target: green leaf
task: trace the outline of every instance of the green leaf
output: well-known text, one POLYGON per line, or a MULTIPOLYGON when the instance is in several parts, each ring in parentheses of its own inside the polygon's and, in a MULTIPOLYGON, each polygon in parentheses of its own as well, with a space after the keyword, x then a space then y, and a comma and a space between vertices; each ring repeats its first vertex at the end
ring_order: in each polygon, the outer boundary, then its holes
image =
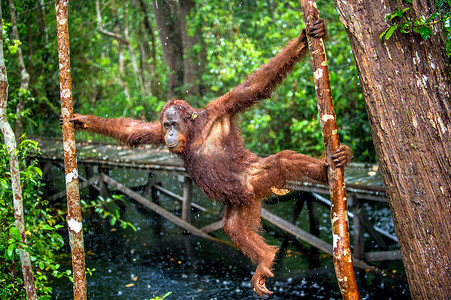
POLYGON ((44 224, 41 226, 42 231, 43 230, 53 231, 54 229, 54 228, 48 225, 44 224))
POLYGON ((39 267, 42 271, 43 270, 45 269, 45 265, 44 262, 40 261, 42 262, 39 262, 39 267))
POLYGON ((398 11, 396 11, 388 15, 385 19, 387 20, 387 19, 391 21, 393 19, 396 17, 402 17, 405 12, 411 8, 406 8, 398 11))
POLYGON ((379 37, 379 41, 382 42, 384 36, 390 28, 388 28, 382 32, 379 37))
POLYGON ((17 240, 21 240, 21 236, 19 231, 15 226, 11 226, 9 232, 10 236, 11 236, 17 240))
POLYGON ((59 234, 58 233, 54 233, 53 235, 52 233, 52 238, 58 243, 60 247, 64 245, 64 241, 63 237, 59 234))
POLYGON ((397 23, 396 25, 394 25, 390 27, 385 35, 385 39, 387 40, 392 36, 394 32, 398 27, 397 23))
POLYGON ((41 178, 43 174, 41 169, 40 168, 35 166, 34 169, 37 174, 38 174, 41 178))
POLYGON ((128 223, 129 226, 136 232, 137 232, 137 230, 135 226, 131 223, 128 223))
POLYGON ((14 250, 16 247, 16 245, 14 244, 10 244, 7 249, 7 251, 5 251, 4 256, 6 260, 13 260, 14 258, 14 250))
POLYGON ((427 39, 431 34, 432 36, 432 29, 427 26, 422 26, 419 30, 419 31, 421 35, 424 40, 428 40, 427 39))

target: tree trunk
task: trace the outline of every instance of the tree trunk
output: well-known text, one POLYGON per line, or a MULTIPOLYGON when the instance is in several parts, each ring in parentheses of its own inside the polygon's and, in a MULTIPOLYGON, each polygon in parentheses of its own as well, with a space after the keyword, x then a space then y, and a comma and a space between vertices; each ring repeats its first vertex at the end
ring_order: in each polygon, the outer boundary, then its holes
POLYGON ((184 69, 184 88, 185 86, 184 94, 197 96, 200 95, 200 84, 201 72, 200 74, 201 64, 200 53, 192 53, 192 48, 198 43, 199 37, 196 31, 193 36, 189 35, 186 29, 186 19, 187 17, 195 6, 194 1, 190 0, 186 0, 184 1, 180 1, 180 27, 183 45, 183 51, 184 55, 183 59, 184 69))
POLYGON ((87 300, 87 287, 85 265, 85 259, 83 233, 82 216, 79 189, 79 185, 76 156, 75 138, 74 123, 69 121, 73 114, 73 104, 70 65, 70 54, 68 19, 68 0, 55 0, 59 67, 60 87, 61 109, 61 115, 63 119, 63 126, 62 124, 66 189, 67 207, 67 215, 66 220, 68 227, 70 248, 71 246, 73 277, 73 288, 74 300, 87 300))
MULTIPOLYGON (((450 136, 451 124, 450 80, 446 72, 447 60, 441 25, 436 23, 432 28, 433 35, 425 41, 417 33, 405 34, 397 32, 387 40, 379 41, 380 34, 390 26, 384 19, 388 14, 403 8, 398 6, 405 2, 390 0, 373 1, 369 0, 357 1, 335 0, 342 21, 349 35, 360 77, 372 130, 373 138, 391 209, 412 296, 415 299, 451 299, 451 227, 449 221, 451 214, 451 140, 450 136)), ((435 2, 431 0, 413 0, 410 11, 412 19, 427 18, 436 11, 435 2)))
MULTIPOLYGON (((25 64, 23 58, 22 51, 20 43, 18 46, 17 53, 18 62, 21 74, 21 82, 20 89, 24 90, 28 90, 29 86, 30 77, 25 67, 25 64)), ((19 139, 23 132, 23 118, 21 114, 25 107, 25 103, 23 99, 20 99, 16 107, 16 114, 17 120, 16 118, 15 134, 19 139)), ((14 4, 14 0, 9 0, 10 14, 11 21, 12 25, 13 38, 18 41, 20 41, 17 25, 17 21, 14 4)))
POLYGON ((181 95, 179 89, 183 84, 183 49, 178 14, 178 9, 176 1, 156 0, 153 3, 153 9, 157 25, 160 39, 162 45, 163 53, 166 64, 170 68, 168 97, 171 98, 181 95))
POLYGON ((340 144, 337 127, 335 113, 333 103, 325 47, 323 38, 313 38, 310 34, 310 30, 318 19, 319 12, 317 8, 315 0, 300 0, 304 22, 306 28, 308 44, 309 49, 317 99, 318 110, 326 153, 326 160, 329 165, 328 172, 328 179, 330 192, 331 206, 331 211, 330 216, 332 225, 333 239, 333 257, 336 276, 343 300, 360 299, 354 272, 350 245, 347 200, 347 196, 344 181, 344 171, 343 167, 335 167, 332 161, 332 156, 340 148, 340 144))
POLYGON ((163 94, 162 87, 156 75, 156 71, 158 66, 158 62, 156 52, 157 45, 156 44, 156 39, 153 26, 149 18, 148 13, 148 8, 146 3, 142 0, 138 0, 138 2, 140 9, 143 14, 143 19, 142 23, 146 32, 149 37, 150 41, 147 39, 143 39, 141 42, 143 52, 142 59, 143 61, 142 66, 146 69, 150 76, 143 76, 143 81, 150 81, 150 93, 158 98, 163 99, 167 96, 163 94), (148 58, 151 58, 151 64, 148 63, 148 58))
POLYGON ((123 27, 124 37, 127 42, 127 46, 130 54, 130 58, 135 76, 136 85, 140 87, 141 95, 144 96, 145 94, 145 90, 143 86, 143 80, 140 74, 134 49, 133 48, 131 42, 130 44, 129 32, 128 27, 129 27, 128 23, 127 8, 126 2, 123 0, 123 9, 124 13, 123 17, 124 21, 123 27))
MULTIPOLYGON (((20 179, 19 164, 16 152, 17 150, 16 138, 12 129, 6 118, 7 98, 8 81, 3 52, 3 32, 0 30, 0 127, 9 156, 10 166, 11 184, 13 195, 13 202, 15 222, 15 226, 19 232, 21 237, 21 242, 25 245, 27 245, 27 240, 25 232, 24 210, 23 206, 22 189, 20 179)), ((20 245, 19 248, 19 254, 22 270, 24 283, 24 287, 26 291, 27 299, 32 300, 37 299, 37 296, 31 261, 29 253, 20 245)), ((3 28, 2 15, 1 4, 0 7, 0 28, 3 28)))

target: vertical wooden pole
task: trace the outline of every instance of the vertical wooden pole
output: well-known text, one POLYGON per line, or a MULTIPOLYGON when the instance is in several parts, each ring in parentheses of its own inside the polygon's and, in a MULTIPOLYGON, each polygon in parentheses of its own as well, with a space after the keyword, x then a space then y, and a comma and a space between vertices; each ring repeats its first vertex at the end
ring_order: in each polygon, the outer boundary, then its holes
POLYGON ((182 218, 184 221, 191 222, 191 205, 192 184, 192 179, 189 177, 185 176, 184 178, 183 189, 183 193, 182 214, 182 218))
MULTIPOLYGON (((99 176, 99 193, 101 197, 105 200, 109 197, 108 188, 104 180, 103 181, 103 176, 99 176)), ((99 173, 102 174, 108 175, 108 170, 104 168, 100 167, 99 168, 99 173)))
POLYGON ((364 244, 364 230, 362 222, 360 220, 361 211, 362 207, 362 203, 356 198, 350 198, 349 201, 350 205, 352 208, 354 216, 353 221, 353 228, 354 232, 353 236, 354 240, 354 257, 357 259, 364 259, 364 253, 365 249, 364 244))
POLYGON ((356 282, 353 266, 350 246, 347 203, 344 180, 343 167, 335 168, 332 162, 331 156, 335 153, 340 146, 335 118, 335 114, 332 99, 327 62, 324 46, 324 42, 322 38, 312 38, 308 32, 318 18, 319 12, 316 7, 316 2, 313 0, 300 0, 306 29, 311 60, 314 76, 315 86, 318 103, 318 108, 329 167, 328 172, 329 185, 331 198, 331 216, 333 235, 333 255, 336 274, 339 286, 343 299, 360 299, 356 282))
POLYGON ((84 245, 83 236, 82 217, 79 192, 78 176, 74 132, 74 128, 73 123, 69 121, 73 114, 72 93, 70 66, 69 44, 68 21, 68 0, 55 0, 57 26, 58 52, 59 60, 60 88, 61 104, 61 112, 63 120, 63 138, 66 187, 68 213, 66 218, 69 232, 69 238, 72 255, 72 263, 74 283, 73 287, 75 300, 87 299, 84 245))

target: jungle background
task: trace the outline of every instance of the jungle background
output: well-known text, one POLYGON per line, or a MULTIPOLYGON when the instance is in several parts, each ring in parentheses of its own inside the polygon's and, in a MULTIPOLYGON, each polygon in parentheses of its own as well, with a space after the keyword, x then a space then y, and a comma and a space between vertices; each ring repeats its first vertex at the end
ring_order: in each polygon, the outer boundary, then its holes
MULTIPOLYGON (((177 26, 182 26, 176 2, 161 2, 159 8, 152 7, 152 1, 102 1, 99 5, 102 23, 100 28, 98 20, 95 1, 72 1, 70 5, 70 19, 71 67, 75 112, 106 117, 128 117, 147 120, 156 120, 160 109, 169 98, 187 99, 192 106, 200 108, 213 99, 227 92, 279 51, 289 40, 298 36, 303 28, 302 15, 297 1, 193 1, 193 7, 187 15, 184 29, 188 39, 197 41, 188 48, 189 43, 182 43, 182 35, 160 37, 155 15, 170 19, 177 26), (174 40, 181 46, 168 55, 175 56, 165 59, 162 44, 163 39, 174 40), (178 60, 179 68, 175 71, 170 69, 165 60, 178 60), (101 29, 116 34, 117 38, 102 33, 101 29), (170 83, 170 76, 177 78, 170 83), (193 73, 189 81, 185 77, 193 73), (182 65, 184 60, 191 63, 182 65)), ((21 77, 16 55, 17 42, 8 34, 11 30, 6 2, 3 0, 6 38, 5 58, 9 81, 9 110, 12 121, 16 115, 16 107, 20 100, 25 100, 24 118, 24 130, 28 135, 51 136, 62 135, 57 121, 60 113, 55 14, 53 3, 30 1, 16 1, 20 42, 30 80, 29 91, 19 90, 21 77)), ((299 64, 272 96, 270 100, 263 101, 241 116, 240 125, 248 147, 253 151, 263 155, 289 149, 318 156, 322 154, 323 148, 310 62, 308 58, 299 64)), ((357 161, 375 161, 375 154, 351 48, 334 6, 326 1, 320 2, 322 17, 327 20, 329 35, 327 50, 333 96, 342 142, 353 148, 357 161)))

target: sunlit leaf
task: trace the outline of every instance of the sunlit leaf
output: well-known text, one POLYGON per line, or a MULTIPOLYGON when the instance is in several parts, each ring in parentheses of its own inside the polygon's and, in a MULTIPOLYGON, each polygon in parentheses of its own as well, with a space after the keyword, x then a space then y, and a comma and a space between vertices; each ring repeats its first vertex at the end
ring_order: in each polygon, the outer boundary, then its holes
POLYGON ((396 25, 394 25, 390 27, 385 35, 385 39, 388 40, 393 34, 398 27, 397 23, 396 25))
POLYGON ((43 174, 41 169, 38 167, 34 166, 34 169, 37 174, 38 174, 41 178, 43 174))

